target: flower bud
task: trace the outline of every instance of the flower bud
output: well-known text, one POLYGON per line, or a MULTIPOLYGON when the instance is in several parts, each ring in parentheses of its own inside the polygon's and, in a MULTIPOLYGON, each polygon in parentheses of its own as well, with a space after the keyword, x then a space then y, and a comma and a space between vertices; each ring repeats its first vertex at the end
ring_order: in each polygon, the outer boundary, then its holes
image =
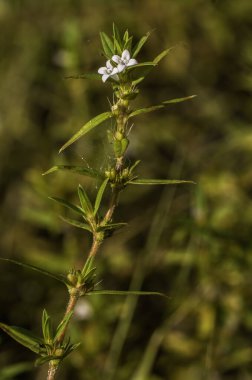
POLYGON ((121 142, 121 154, 122 156, 125 152, 129 144, 129 140, 127 138, 123 138, 121 142))
POLYGON ((123 168, 122 175, 123 180, 124 179, 128 179, 129 175, 129 170, 130 169, 126 168, 124 170, 123 168))
POLYGON ((116 176, 116 172, 114 168, 113 167, 110 171, 110 179, 113 180, 114 180, 116 176))
POLYGON ((115 139, 119 141, 121 141, 123 138, 123 134, 121 132, 117 131, 116 131, 115 135, 115 139))
POLYGON ((122 143, 123 139, 122 141, 116 140, 115 140, 113 145, 114 151, 116 157, 120 157, 122 155, 121 150, 122 152, 122 143))

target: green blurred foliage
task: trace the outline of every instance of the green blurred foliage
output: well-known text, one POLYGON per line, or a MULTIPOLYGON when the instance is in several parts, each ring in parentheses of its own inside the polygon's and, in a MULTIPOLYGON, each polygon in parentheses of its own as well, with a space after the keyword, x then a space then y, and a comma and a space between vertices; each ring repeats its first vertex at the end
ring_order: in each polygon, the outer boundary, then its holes
MULTIPOLYGON (((1 257, 11 258, 63 273, 75 265, 81 265, 90 245, 90 236, 63 223, 57 215, 65 211, 48 200, 49 195, 75 200, 79 182, 95 197, 98 181, 60 172, 43 178, 40 174, 55 164, 76 164, 105 169, 109 162, 110 150, 106 142, 106 131, 110 124, 99 127, 58 156, 58 148, 90 118, 108 109, 109 85, 83 80, 66 80, 66 76, 92 71, 103 65, 99 36, 101 29, 110 34, 113 20, 122 31, 127 28, 138 38, 152 29, 152 34, 138 61, 150 60, 167 47, 174 47, 170 54, 141 86, 142 91, 136 103, 140 106, 148 106, 166 99, 197 94, 197 98, 189 102, 171 106, 165 110, 137 118, 130 136, 129 163, 141 158, 139 172, 143 177, 192 179, 197 182, 196 186, 167 187, 129 187, 123 194, 114 220, 129 222, 129 226, 108 239, 99 256, 99 272, 104 288, 119 289, 137 288, 165 292, 173 297, 168 302, 155 297, 129 298, 93 296, 80 302, 71 332, 74 341, 82 340, 82 347, 67 359, 59 374, 60 379, 174 380, 231 379, 247 380, 252 378, 252 321, 251 280, 252 176, 251 89, 252 40, 251 27, 252 2, 248 0, 128 0, 64 0, 58 1, 0 0, 0 47, 1 51, 0 130, 1 257)), ((65 289, 54 281, 6 263, 0 263, 1 304, 0 319, 5 323, 26 327, 38 332, 43 307, 59 321, 67 299, 65 289)), ((46 366, 26 372, 34 356, 1 332, 0 339, 0 379, 45 379, 46 366)))

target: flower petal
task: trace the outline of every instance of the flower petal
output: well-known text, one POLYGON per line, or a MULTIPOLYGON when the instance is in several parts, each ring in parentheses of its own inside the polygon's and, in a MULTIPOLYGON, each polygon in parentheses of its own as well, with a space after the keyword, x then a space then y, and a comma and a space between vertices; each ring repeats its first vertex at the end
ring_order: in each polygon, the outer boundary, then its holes
POLYGON ((121 59, 122 58, 117 55, 113 55, 112 57, 112 61, 113 61, 118 64, 121 60, 121 59))
POLYGON ((135 64, 139 63, 134 59, 130 59, 127 64, 127 66, 137 65, 135 64))
POLYGON ((101 74, 106 74, 107 72, 107 68, 105 67, 101 67, 98 69, 98 73, 101 74))
POLYGON ((124 71, 124 70, 126 66, 125 64, 121 63, 119 63, 117 67, 117 72, 119 73, 123 71, 124 71))
POLYGON ((122 60, 128 60, 126 61, 130 60, 130 54, 128 50, 127 49, 123 51, 122 56, 122 60))
POLYGON ((106 82, 106 81, 109 77, 111 75, 105 74, 102 76, 102 81, 105 82, 106 82))
POLYGON ((118 73, 119 72, 117 67, 114 67, 113 70, 112 70, 110 75, 112 76, 113 75, 118 73))
POLYGON ((109 59, 108 61, 107 59, 106 63, 106 67, 111 70, 113 69, 113 67, 109 59))

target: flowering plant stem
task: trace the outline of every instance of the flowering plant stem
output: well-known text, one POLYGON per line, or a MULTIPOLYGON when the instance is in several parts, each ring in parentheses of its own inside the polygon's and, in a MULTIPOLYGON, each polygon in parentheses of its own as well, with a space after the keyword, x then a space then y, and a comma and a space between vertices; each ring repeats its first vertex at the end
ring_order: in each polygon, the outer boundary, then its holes
POLYGON ((91 130, 109 119, 114 119, 113 127, 108 132, 108 138, 113 150, 113 156, 110 166, 103 172, 81 166, 65 165, 55 166, 43 174, 48 174, 58 170, 72 171, 90 177, 97 177, 104 180, 97 192, 94 206, 90 200, 84 188, 79 184, 78 193, 80 201, 80 207, 72 204, 66 200, 56 197, 50 198, 75 213, 82 218, 82 221, 61 217, 66 222, 92 234, 92 244, 82 269, 71 269, 67 275, 57 275, 40 268, 8 259, 4 259, 44 274, 64 283, 69 291, 69 299, 62 319, 54 332, 50 318, 45 308, 42 315, 42 337, 34 335, 32 332, 16 326, 9 326, 0 322, 0 328, 21 344, 36 353, 39 357, 36 361, 35 365, 49 364, 47 380, 54 380, 62 360, 78 347, 80 343, 72 344, 66 337, 69 325, 79 298, 94 293, 98 294, 137 295, 153 295, 164 296, 164 294, 155 292, 148 292, 137 290, 124 291, 118 290, 96 290, 94 261, 105 238, 109 237, 117 229, 123 227, 126 223, 115 223, 112 219, 117 205, 120 192, 128 185, 168 185, 190 183, 193 181, 162 179, 142 179, 135 175, 135 169, 140 161, 136 161, 130 165, 126 164, 125 156, 130 142, 129 137, 133 124, 129 124, 134 117, 161 109, 171 104, 185 101, 193 98, 194 96, 183 97, 164 101, 160 104, 138 109, 130 109, 131 101, 135 99, 139 92, 137 87, 145 77, 168 53, 171 49, 166 49, 156 57, 153 61, 138 63, 135 58, 149 37, 148 33, 138 41, 132 49, 132 36, 126 31, 122 37, 115 25, 113 25, 113 35, 112 39, 102 32, 101 38, 104 54, 107 59, 106 65, 98 69, 98 74, 85 74, 82 78, 93 79, 100 79, 111 84, 113 92, 113 103, 109 112, 104 112, 96 116, 88 122, 64 144, 60 151, 61 152, 91 130), (100 212, 100 205, 107 185, 110 185, 111 196, 106 213, 100 212))

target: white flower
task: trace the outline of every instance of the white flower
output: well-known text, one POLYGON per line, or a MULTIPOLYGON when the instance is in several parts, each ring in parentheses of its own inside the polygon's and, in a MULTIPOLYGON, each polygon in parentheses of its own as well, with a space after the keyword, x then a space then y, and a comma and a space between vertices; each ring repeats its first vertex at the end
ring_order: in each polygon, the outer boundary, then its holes
POLYGON ((102 75, 102 81, 104 82, 110 77, 114 79, 115 80, 119 80, 119 78, 117 74, 118 73, 118 69, 111 64, 110 60, 107 60, 106 65, 106 67, 101 67, 98 69, 98 73, 102 75))
POLYGON ((135 59, 131 58, 130 59, 130 54, 128 50, 124 50, 121 57, 117 55, 114 55, 112 58, 112 59, 116 64, 117 62, 117 67, 118 73, 122 72, 127 67, 134 65, 138 63, 135 59))

